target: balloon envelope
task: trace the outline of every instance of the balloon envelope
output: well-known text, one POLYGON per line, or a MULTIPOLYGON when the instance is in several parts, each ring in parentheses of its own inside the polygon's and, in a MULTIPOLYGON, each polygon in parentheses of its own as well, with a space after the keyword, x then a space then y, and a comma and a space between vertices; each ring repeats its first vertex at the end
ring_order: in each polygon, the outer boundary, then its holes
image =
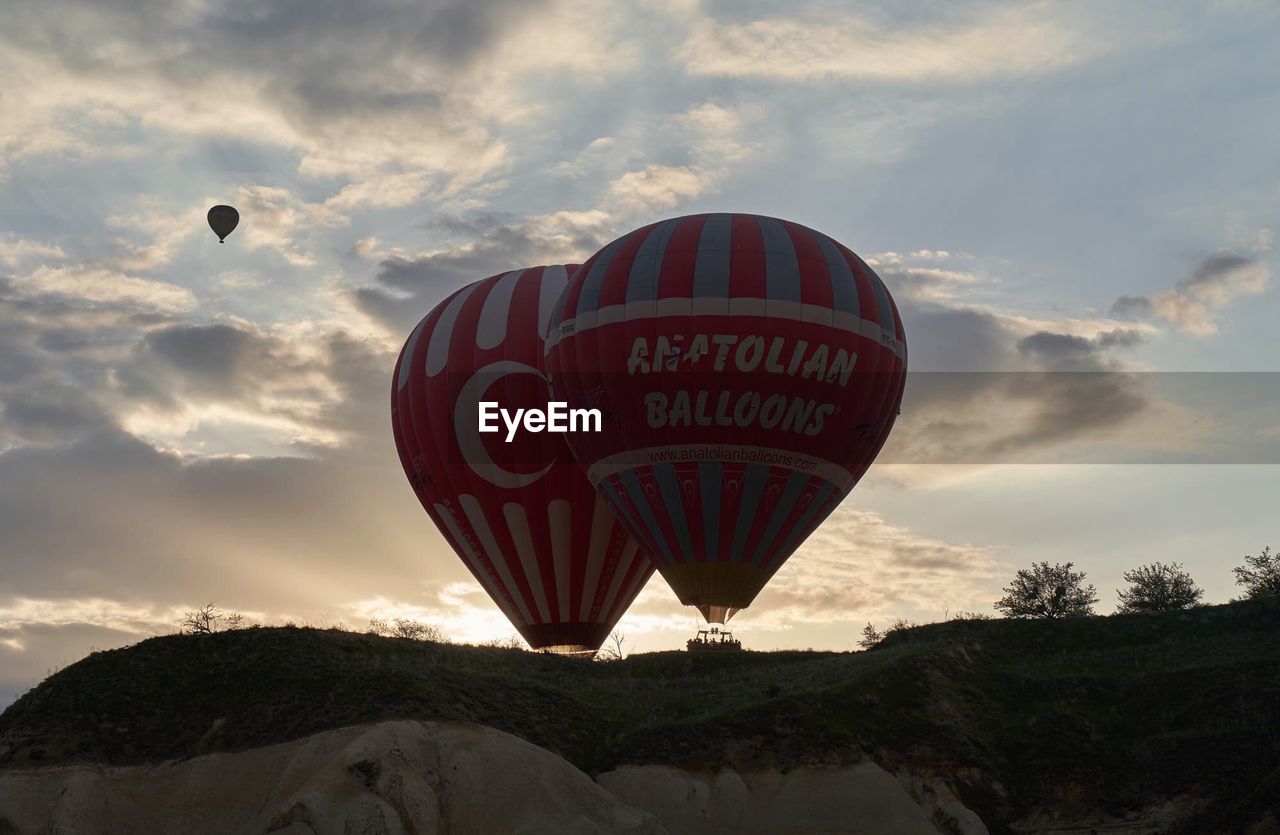
POLYGON ((577 271, 553 316, 547 342, 547 365, 556 399, 593 404, 610 417, 601 433, 574 433, 565 437, 590 479, 643 545, 683 604, 696 606, 710 622, 722 622, 750 603, 781 565, 850 491, 874 459, 894 423, 905 382, 906 346, 901 319, 884 283, 858 256, 827 236, 792 222, 748 214, 714 214, 680 217, 641 228, 608 244, 577 271))
POLYGON ((571 456, 561 434, 520 432, 509 444, 505 427, 493 434, 478 432, 479 401, 493 401, 506 409, 547 407, 548 389, 542 367, 545 326, 573 267, 547 266, 509 272, 463 287, 431 311, 409 336, 394 370, 391 404, 394 436, 404 469, 423 506, 464 563, 531 646, 569 652, 597 650, 653 571, 651 562, 597 494, 571 456))
POLYGON ((216 205, 209 209, 207 217, 209 225, 222 242, 238 226, 239 216, 238 211, 233 207, 226 205, 216 205))

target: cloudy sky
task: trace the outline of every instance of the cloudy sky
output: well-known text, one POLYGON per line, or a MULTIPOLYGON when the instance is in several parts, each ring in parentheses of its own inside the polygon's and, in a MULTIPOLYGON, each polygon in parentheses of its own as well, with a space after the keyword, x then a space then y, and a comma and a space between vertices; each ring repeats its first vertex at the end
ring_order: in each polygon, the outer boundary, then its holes
MULTIPOLYGON (((386 400, 393 358, 413 321, 462 283, 516 267, 581 260, 615 236, 654 219, 697 211, 752 211, 790 218, 837 237, 878 267, 904 311, 914 373, 902 418, 877 467, 736 624, 749 646, 851 648, 863 623, 989 609, 1013 569, 1034 560, 1073 561, 1090 573, 1109 612, 1123 569, 1152 560, 1183 561, 1215 602, 1234 595, 1230 568, 1268 543, 1280 546, 1275 511, 1280 463, 1274 235, 1280 216, 1280 9, 1272 2, 835 2, 410 0, 172 0, 0 0, 0 523, 0 704, 84 653, 175 629, 182 611, 211 600, 261 621, 363 624, 373 615, 414 615, 468 641, 513 634, 435 531, 405 483, 391 442, 386 400), (224 201, 241 209, 242 227, 221 247, 203 221, 208 206, 224 201)), ((637 650, 677 647, 695 625, 656 576, 622 626, 637 650)))

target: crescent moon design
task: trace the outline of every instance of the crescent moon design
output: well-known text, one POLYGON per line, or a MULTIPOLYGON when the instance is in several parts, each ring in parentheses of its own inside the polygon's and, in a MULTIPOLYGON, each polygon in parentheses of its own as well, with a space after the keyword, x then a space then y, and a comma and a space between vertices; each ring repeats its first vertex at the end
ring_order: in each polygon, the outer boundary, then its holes
POLYGON ((537 369, 526 364, 510 360, 501 360, 488 365, 474 373, 462 388, 455 405, 454 424, 455 437, 464 459, 473 472, 496 486, 507 489, 518 489, 534 483, 544 477, 554 464, 554 460, 537 472, 515 473, 499 467, 485 448, 478 429, 478 404, 485 391, 503 377, 513 374, 531 374, 542 380, 543 376, 537 369))

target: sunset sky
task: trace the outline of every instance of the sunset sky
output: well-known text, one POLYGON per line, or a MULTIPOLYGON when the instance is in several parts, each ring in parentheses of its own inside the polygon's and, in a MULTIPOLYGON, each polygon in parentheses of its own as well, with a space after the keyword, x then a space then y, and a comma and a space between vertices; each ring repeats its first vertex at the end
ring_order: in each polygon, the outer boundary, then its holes
MULTIPOLYGON (((1013 570, 1034 560, 1073 561, 1096 583, 1108 613, 1125 569, 1155 560, 1183 562, 1216 603, 1236 594, 1230 568, 1280 537, 1280 414, 1276 374, 1280 367, 1280 301, 1271 286, 1280 198, 1280 7, 1271 0, 1084 2, 628 2, 249 0, 0 0, 0 640, 0 705, 85 653, 176 630, 183 611, 210 601, 260 622, 364 625, 371 616, 409 616, 434 623, 459 640, 505 639, 515 633, 433 528, 405 481, 391 439, 387 401, 395 355, 414 322, 462 283, 522 266, 580 261, 620 233, 660 218, 701 211, 748 211, 794 219, 843 241, 877 268, 902 308, 915 373, 903 414, 879 464, 734 625, 748 647, 854 648, 861 625, 990 609, 1013 570), (215 202, 239 207, 241 227, 221 246, 203 218, 215 202), (1082 371, 1066 389, 1021 371, 1082 371)), ((620 627, 637 651, 680 647, 696 626, 656 575, 620 627)))

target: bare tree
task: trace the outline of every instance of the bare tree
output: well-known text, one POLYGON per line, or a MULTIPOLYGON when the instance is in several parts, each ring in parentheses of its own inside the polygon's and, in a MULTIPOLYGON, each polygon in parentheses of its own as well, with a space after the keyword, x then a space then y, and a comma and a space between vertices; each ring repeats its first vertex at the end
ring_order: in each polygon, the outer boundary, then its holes
POLYGON ((437 626, 406 618, 397 618, 393 620, 394 625, 393 636, 415 640, 442 643, 446 641, 446 637, 442 630, 437 626))
POLYGON ((211 634, 216 632, 236 630, 246 628, 251 625, 242 613, 234 612, 226 612, 220 609, 212 602, 194 611, 186 613, 181 623, 180 631, 184 634, 211 634))
POLYGON ((597 655, 597 659, 603 661, 618 661, 622 660, 626 657, 627 651, 623 648, 627 637, 622 633, 616 630, 611 632, 605 644, 599 651, 597 655))
POLYGON ((1280 553, 1272 553, 1268 545, 1258 555, 1245 555, 1245 564, 1233 569, 1236 579, 1236 584, 1245 587, 1244 599, 1280 599, 1280 553))
POLYGON ((1055 619, 1091 615, 1097 599, 1096 587, 1084 584, 1086 573, 1072 571, 1074 563, 1056 564, 1041 562, 1028 569, 1019 570, 1011 584, 1003 589, 1006 595, 994 604, 994 608, 1013 618, 1055 619))
POLYGON ((448 642, 448 638, 439 627, 408 618, 396 618, 389 622, 385 619, 379 618, 371 618, 366 633, 383 637, 396 637, 414 640, 442 643, 448 642))
POLYGON ((858 642, 859 646, 864 650, 870 650, 879 644, 883 640, 884 635, 876 629, 872 623, 868 622, 861 631, 861 637, 858 642))
POLYGON ((427 633, 428 629, 427 625, 420 622, 404 618, 396 618, 393 622, 392 636, 414 640, 423 640, 427 633))
POLYGON ((1123 579, 1130 584, 1128 589, 1118 590, 1119 602, 1118 613, 1175 611, 1198 605, 1204 593, 1179 563, 1169 564, 1156 562, 1123 573, 1123 579))
POLYGON ((195 611, 186 613, 182 625, 182 632, 189 634, 210 634, 216 632, 224 616, 223 612, 212 603, 209 603, 195 611))
POLYGON ((885 631, 886 636, 895 632, 911 629, 920 625, 916 622, 903 618, 896 618, 885 631))

